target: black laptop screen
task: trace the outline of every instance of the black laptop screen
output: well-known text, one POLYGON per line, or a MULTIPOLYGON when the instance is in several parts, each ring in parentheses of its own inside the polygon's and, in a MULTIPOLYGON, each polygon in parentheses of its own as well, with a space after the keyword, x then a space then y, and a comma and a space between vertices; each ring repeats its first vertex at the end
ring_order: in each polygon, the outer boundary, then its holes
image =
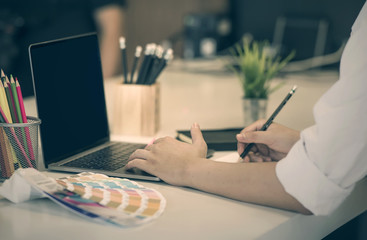
POLYGON ((103 85, 103 80, 98 42, 96 34, 88 34, 84 35, 31 45, 29 50, 35 94, 37 103, 38 116, 43 121, 40 127, 43 155, 46 167, 49 164, 87 149, 109 140, 109 132, 103 85))

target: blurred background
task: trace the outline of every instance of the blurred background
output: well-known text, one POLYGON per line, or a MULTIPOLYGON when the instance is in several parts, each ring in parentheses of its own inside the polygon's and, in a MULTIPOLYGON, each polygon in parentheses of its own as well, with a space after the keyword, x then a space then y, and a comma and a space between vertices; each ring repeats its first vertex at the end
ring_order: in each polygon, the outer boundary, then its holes
MULTIPOLYGON (((349 35, 351 27, 365 0, 259 0, 255 1, 237 0, 133 0, 111 0, 107 1, 89 0, 40 0, 34 1, 2 0, 0 12, 0 66, 6 74, 11 73, 20 79, 25 96, 32 95, 33 91, 29 68, 28 51, 29 44, 93 31, 97 31, 99 35, 104 74, 106 78, 122 73, 118 36, 126 37, 128 59, 132 61, 136 45, 144 46, 148 43, 157 43, 166 48, 173 48, 176 59, 190 60, 211 58, 229 53, 225 50, 244 37, 252 39, 269 41, 280 56, 288 54, 292 49, 296 49, 295 61, 333 53, 342 47, 349 35)), ((332 60, 322 66, 337 69, 338 63, 332 60)))

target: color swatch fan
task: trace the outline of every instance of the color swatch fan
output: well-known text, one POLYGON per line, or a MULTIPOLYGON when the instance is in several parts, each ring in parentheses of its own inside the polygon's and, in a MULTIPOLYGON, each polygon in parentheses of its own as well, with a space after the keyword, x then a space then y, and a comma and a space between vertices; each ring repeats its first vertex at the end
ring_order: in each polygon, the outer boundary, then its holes
POLYGON ((87 173, 82 173, 80 174, 58 179, 57 182, 67 190, 76 194, 67 196, 67 193, 63 198, 63 200, 74 201, 79 201, 82 206, 87 210, 91 208, 102 207, 94 205, 97 203, 105 207, 101 212, 108 212, 114 215, 111 219, 111 223, 118 223, 123 226, 142 224, 160 216, 164 210, 166 203, 165 198, 157 191, 153 189, 147 188, 137 183, 127 179, 109 177, 103 174, 87 173), (79 196, 85 201, 80 200, 79 196))

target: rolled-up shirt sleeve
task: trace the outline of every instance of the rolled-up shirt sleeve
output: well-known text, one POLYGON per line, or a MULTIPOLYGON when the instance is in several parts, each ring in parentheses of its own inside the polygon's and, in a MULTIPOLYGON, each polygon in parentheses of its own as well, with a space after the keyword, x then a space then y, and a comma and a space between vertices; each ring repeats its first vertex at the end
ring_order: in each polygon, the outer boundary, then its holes
POLYGON ((276 172, 278 178, 286 191, 296 199, 315 215, 327 215, 337 208, 350 193, 354 189, 354 184, 367 175, 367 44, 367 6, 366 3, 352 28, 352 33, 343 53, 340 66, 340 78, 318 101, 314 108, 315 125, 302 131, 300 140, 294 145, 286 157, 277 163, 276 172))
POLYGON ((285 189, 285 191, 294 197, 306 208, 316 215, 327 215, 337 208, 350 193, 352 190, 354 185, 344 188, 339 185, 328 178, 314 163, 310 161, 304 149, 304 144, 302 141, 298 141, 288 154, 287 157, 279 162, 276 167, 276 173, 279 180, 285 189))

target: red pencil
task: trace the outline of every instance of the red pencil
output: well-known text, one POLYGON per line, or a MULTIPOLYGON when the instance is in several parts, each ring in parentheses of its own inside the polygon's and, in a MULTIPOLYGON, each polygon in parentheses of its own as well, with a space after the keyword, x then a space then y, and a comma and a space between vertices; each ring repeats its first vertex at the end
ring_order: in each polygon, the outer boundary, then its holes
MULTIPOLYGON (((12 138, 16 141, 15 142, 22 153, 27 162, 29 166, 29 167, 33 167, 33 166, 28 157, 25 151, 16 134, 13 128, 4 128, 5 132, 11 131, 10 132, 10 134, 8 134, 9 139, 12 138)), ((5 123, 9 123, 9 122, 6 117, 1 107, 0 108, 0 122, 5 123)))
MULTIPOLYGON (((27 119, 24 104, 21 89, 20 85, 17 79, 18 78, 15 78, 17 94, 18 96, 19 104, 21 112, 21 116, 23 121, 23 123, 27 123, 27 119)), ((29 129, 27 126, 25 129, 26 137, 26 139, 31 160, 35 160, 35 158, 32 145, 31 140, 29 129)))

